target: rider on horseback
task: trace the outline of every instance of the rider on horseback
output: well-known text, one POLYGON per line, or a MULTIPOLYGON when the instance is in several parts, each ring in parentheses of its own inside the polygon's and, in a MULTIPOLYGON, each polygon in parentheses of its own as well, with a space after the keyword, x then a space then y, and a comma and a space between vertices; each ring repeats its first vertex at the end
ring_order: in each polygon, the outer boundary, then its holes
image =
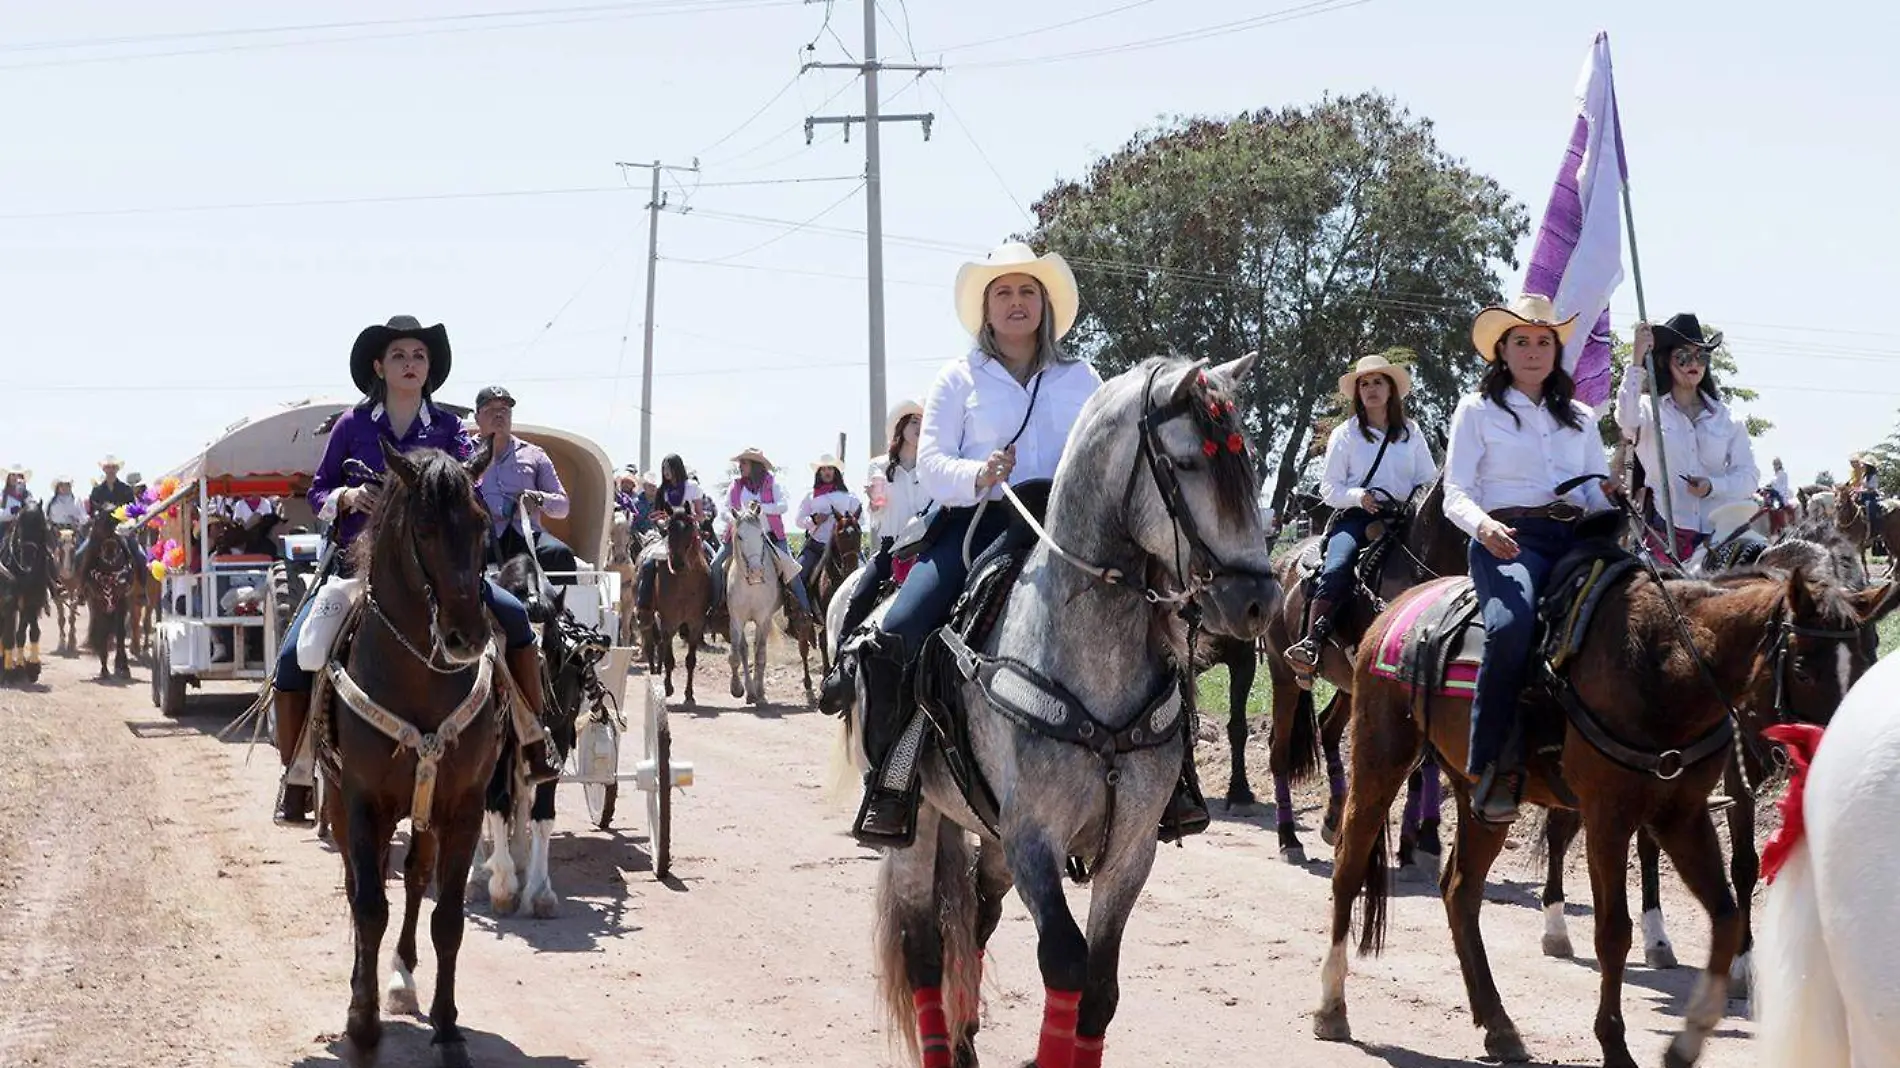
POLYGON ((494 522, 492 533, 494 547, 502 562, 518 553, 532 551, 550 582, 560 585, 573 585, 579 567, 572 549, 544 528, 541 517, 559 519, 568 515, 570 499, 546 450, 512 435, 515 400, 506 388, 496 385, 483 388, 475 397, 476 417, 481 435, 491 443, 493 459, 477 484, 494 522), (527 508, 534 544, 522 546, 516 510, 527 508))
MULTIPOLYGON (((846 489, 839 461, 827 453, 813 464, 814 482, 812 491, 800 504, 796 518, 799 526, 807 532, 799 557, 802 583, 809 593, 815 588, 818 567, 832 538, 838 516, 862 513, 862 502, 846 489)), ((856 560, 845 562, 845 574, 856 567, 856 560)))
MULTIPOLYGON (((403 453, 431 447, 465 460, 476 447, 453 414, 437 406, 432 398, 450 373, 452 352, 442 324, 426 328, 411 316, 396 316, 386 325, 373 325, 360 332, 349 357, 352 379, 365 398, 337 419, 307 496, 312 510, 331 527, 336 572, 347 574, 350 544, 362 533, 377 503, 377 489, 356 473, 362 467, 379 474, 386 468, 381 449, 385 441, 403 453)), ((512 702, 514 727, 531 780, 537 783, 558 780, 559 772, 550 760, 541 718, 544 707, 538 649, 523 603, 490 580, 484 583, 483 599, 506 634, 508 667, 525 700, 512 702)), ((287 770, 297 758, 310 708, 312 674, 298 663, 298 638, 317 599, 313 589, 287 630, 273 680, 277 745, 287 770)), ((291 783, 287 771, 279 817, 286 822, 307 822, 312 785, 291 783)))
POLYGON ((1883 512, 1878 469, 1878 457, 1871 453, 1856 453, 1850 459, 1850 484, 1855 502, 1859 504, 1865 516, 1870 544, 1879 545, 1881 521, 1883 512))
POLYGON ((1324 563, 1309 610, 1306 636, 1283 654, 1296 673, 1309 679, 1318 668, 1322 645, 1333 628, 1336 611, 1352 596, 1353 562, 1370 541, 1368 530, 1387 508, 1407 501, 1418 487, 1432 481, 1437 469, 1424 435, 1415 421, 1407 418, 1404 398, 1410 393, 1409 371, 1380 354, 1362 358, 1339 381, 1339 396, 1353 414, 1329 435, 1320 487, 1324 502, 1335 511, 1325 543, 1324 563))
POLYGON ((0 532, 4 530, 33 499, 26 485, 31 477, 31 470, 15 463, 6 469, 4 488, 0 488, 0 532))
POLYGON ((767 522, 768 540, 778 564, 781 582, 805 618, 811 618, 812 608, 797 562, 790 552, 784 529, 783 516, 788 506, 780 496, 772 471, 772 464, 760 449, 751 446, 733 458, 739 467, 739 476, 731 485, 728 496, 729 511, 728 524, 723 541, 712 563, 712 613, 723 612, 726 600, 726 568, 733 548, 736 517, 751 504, 757 503, 767 522))
POLYGON ((47 520, 55 529, 79 530, 85 525, 86 510, 76 499, 73 488, 73 478, 61 475, 54 481, 53 494, 46 507, 47 520))
MULTIPOLYGON (((954 304, 975 345, 940 369, 928 394, 917 453, 920 484, 939 505, 920 555, 875 634, 857 654, 865 692, 863 751, 871 766, 853 835, 868 845, 905 845, 914 837, 918 799, 916 750, 896 744, 919 713, 913 692, 915 659, 929 633, 945 622, 967 579, 966 544, 971 560, 1009 531, 1015 514, 999 484, 1023 487, 1053 480, 1077 418, 1102 381, 1095 368, 1059 345, 1076 319, 1080 299, 1073 272, 1057 253, 1037 257, 1029 246, 1012 242, 959 269, 954 304)), ((1178 788, 1163 821, 1196 822, 1184 792, 1178 788)))
POLYGON ((1577 521, 1589 513, 1610 508, 1603 484, 1590 478, 1560 497, 1554 487, 1609 468, 1591 409, 1573 399, 1574 383, 1563 363, 1563 350, 1575 328, 1576 316, 1558 322, 1548 297, 1524 294, 1507 307, 1486 307, 1471 328, 1474 346, 1487 364, 1477 392, 1462 399, 1453 416, 1444 482, 1446 517, 1474 538, 1468 549, 1469 569, 1480 603, 1487 644, 1476 682, 1466 771, 1479 779, 1471 803, 1478 818, 1505 824, 1515 818, 1523 783, 1523 754, 1509 751, 1517 704, 1531 656, 1539 594, 1553 568, 1574 544, 1577 521))

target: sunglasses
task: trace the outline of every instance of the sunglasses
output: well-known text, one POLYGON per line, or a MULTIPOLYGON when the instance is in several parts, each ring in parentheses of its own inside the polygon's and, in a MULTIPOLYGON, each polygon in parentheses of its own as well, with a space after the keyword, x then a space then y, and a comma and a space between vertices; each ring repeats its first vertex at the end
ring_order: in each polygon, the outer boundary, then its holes
POLYGON ((1709 355, 1701 350, 1689 349, 1673 354, 1672 361, 1676 366, 1686 368, 1697 366, 1706 366, 1709 362, 1709 355))

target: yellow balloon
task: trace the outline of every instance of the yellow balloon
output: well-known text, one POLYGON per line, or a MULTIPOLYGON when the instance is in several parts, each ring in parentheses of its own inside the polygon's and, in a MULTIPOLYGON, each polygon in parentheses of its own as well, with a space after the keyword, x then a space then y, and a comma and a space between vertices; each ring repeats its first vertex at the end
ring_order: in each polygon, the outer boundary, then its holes
POLYGON ((149 565, 149 569, 155 580, 161 581, 165 578, 166 572, 166 568, 164 563, 160 561, 151 561, 149 565))
POLYGON ((126 511, 125 506, 121 505, 114 510, 112 514, 115 519, 120 522, 126 521, 126 511))

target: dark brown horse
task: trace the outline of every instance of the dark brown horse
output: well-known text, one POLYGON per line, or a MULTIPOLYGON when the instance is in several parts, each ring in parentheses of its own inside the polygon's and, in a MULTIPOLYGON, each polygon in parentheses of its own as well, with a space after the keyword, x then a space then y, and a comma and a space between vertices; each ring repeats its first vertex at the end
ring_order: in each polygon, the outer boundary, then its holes
MULTIPOLYGON (((1585 827, 1594 898, 1600 996, 1595 1029, 1608 1068, 1633 1068, 1619 999, 1631 934, 1626 885, 1630 840, 1640 826, 1648 828, 1712 919, 1711 953, 1665 1063, 1692 1066, 1725 1010, 1730 968, 1742 942, 1742 926, 1708 810, 1708 795, 1724 771, 1737 707, 1780 708, 1801 719, 1824 720, 1871 661, 1873 626, 1892 600, 1887 586, 1852 593, 1799 567, 1791 572, 1746 569, 1713 581, 1660 579, 1639 570, 1606 591, 1565 674, 1571 702, 1568 720, 1553 695, 1534 685, 1526 690, 1526 732, 1561 738, 1561 780, 1574 796, 1585 827), (1597 743, 1572 724, 1589 724, 1597 743)), ((1344 990, 1352 907, 1363 889, 1367 900, 1360 950, 1370 954, 1383 948, 1389 891, 1384 851, 1387 811, 1402 782, 1430 744, 1446 763, 1458 801, 1460 829, 1441 887, 1471 1006, 1489 1055, 1509 1062, 1529 1059, 1493 980, 1478 922, 1486 875, 1504 846, 1508 828, 1474 819, 1464 767, 1471 703, 1451 696, 1422 697, 1405 684, 1373 673, 1395 624, 1415 616, 1413 602, 1448 594, 1449 580, 1409 591, 1372 625, 1364 641, 1381 655, 1361 657, 1355 676, 1350 794, 1335 860, 1331 947, 1322 972, 1323 996, 1314 1029, 1323 1040, 1350 1039, 1344 990)), ((1547 807, 1562 804, 1551 768, 1526 782, 1525 801, 1547 807)))
POLYGON ((438 970, 430 1012, 436 1061, 448 1065, 469 1064, 455 1000, 457 958, 463 935, 466 881, 482 823, 485 791, 499 751, 501 721, 492 681, 500 655, 482 597, 489 519, 473 486, 491 456, 486 447, 466 466, 433 449, 402 455, 384 443, 387 473, 372 523, 353 548, 359 575, 367 576, 362 621, 342 659, 325 669, 338 697, 327 729, 318 732, 328 814, 344 858, 355 950, 347 1034, 354 1053, 371 1061, 382 1037, 377 962, 389 915, 385 883, 390 841, 399 819, 409 816, 413 832, 405 864, 405 908, 391 983, 392 1004, 413 999, 417 920, 422 896, 433 884, 437 899, 431 926, 438 970))
POLYGON ((46 613, 52 593, 53 572, 52 539, 44 513, 38 502, 30 502, 17 513, 0 538, 0 683, 36 683, 41 673, 39 618, 46 613))
POLYGON ((694 687, 698 652, 706 628, 713 581, 699 529, 692 516, 684 509, 668 514, 664 524, 668 555, 655 573, 652 601, 643 624, 643 640, 650 675, 664 672, 664 693, 670 697, 675 693, 673 639, 676 635, 686 641, 686 674, 685 701, 690 705, 695 703, 694 687))
POLYGON ((112 514, 102 511, 92 517, 85 553, 78 564, 80 586, 88 611, 88 646, 100 659, 100 678, 110 678, 114 671, 108 671, 108 658, 116 652, 115 669, 118 679, 130 678, 130 669, 127 654, 128 621, 133 609, 134 588, 141 574, 146 573, 145 562, 130 538, 119 533, 112 514))
POLYGON ((813 627, 816 636, 809 640, 820 648, 822 673, 830 672, 828 641, 823 626, 831 600, 846 578, 861 565, 863 545, 862 516, 860 510, 835 515, 832 535, 806 585, 813 607, 813 627))
POLYGON ((1838 528, 1861 549, 1865 563, 1865 552, 1878 538, 1890 559, 1900 544, 1900 502, 1889 500, 1882 502, 1882 515, 1877 523, 1872 523, 1853 485, 1842 485, 1834 488, 1835 520, 1838 528))
MULTIPOLYGON (((1337 689, 1323 716, 1316 716, 1313 699, 1283 655, 1306 632, 1307 590, 1301 581, 1302 557, 1324 550, 1322 533, 1295 543, 1275 560, 1275 575, 1286 595, 1282 611, 1270 622, 1263 644, 1272 687, 1272 741, 1270 763, 1277 808, 1277 829, 1282 858, 1291 863, 1305 863, 1304 851, 1294 825, 1290 786, 1318 772, 1323 754, 1332 792, 1321 831, 1330 841, 1343 811, 1346 788, 1339 746, 1350 713, 1353 678, 1353 652, 1379 608, 1361 587, 1338 609, 1332 639, 1323 645, 1318 674, 1337 689)), ((1466 539, 1444 518, 1442 479, 1419 488, 1408 502, 1389 501, 1385 523, 1402 524, 1401 530, 1382 551, 1372 594, 1386 602, 1426 579, 1466 573, 1466 539)), ((1422 779, 1407 806, 1406 846, 1423 837, 1428 851, 1436 852, 1438 813, 1436 779, 1425 789, 1422 779), (1416 795, 1422 791, 1431 803, 1421 826, 1416 795)), ((1244 775, 1244 766, 1237 755, 1236 775, 1244 775)))

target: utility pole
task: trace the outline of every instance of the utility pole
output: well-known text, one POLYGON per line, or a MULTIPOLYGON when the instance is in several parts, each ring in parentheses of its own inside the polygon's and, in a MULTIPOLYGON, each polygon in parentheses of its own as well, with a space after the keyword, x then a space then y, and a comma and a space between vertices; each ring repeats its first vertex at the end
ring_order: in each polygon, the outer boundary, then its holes
POLYGON ((622 168, 646 168, 651 170, 651 192, 649 204, 649 242, 646 281, 642 379, 640 401, 639 466, 643 473, 651 468, 651 431, 655 304, 656 300, 657 232, 659 213, 666 204, 660 186, 662 171, 698 172, 698 162, 696 158, 691 166, 664 165, 658 160, 648 163, 621 162, 616 165, 622 168))
POLYGON ((880 70, 912 71, 920 74, 943 69, 937 65, 886 64, 878 62, 876 42, 876 0, 862 0, 864 27, 864 58, 862 63, 806 63, 800 70, 839 69, 860 71, 864 79, 864 114, 807 118, 805 127, 808 145, 817 125, 842 125, 847 142, 853 122, 865 125, 867 234, 867 270, 870 437, 874 449, 887 413, 882 243, 880 141, 881 122, 918 122, 927 141, 935 115, 930 113, 879 115, 878 76, 880 70))

